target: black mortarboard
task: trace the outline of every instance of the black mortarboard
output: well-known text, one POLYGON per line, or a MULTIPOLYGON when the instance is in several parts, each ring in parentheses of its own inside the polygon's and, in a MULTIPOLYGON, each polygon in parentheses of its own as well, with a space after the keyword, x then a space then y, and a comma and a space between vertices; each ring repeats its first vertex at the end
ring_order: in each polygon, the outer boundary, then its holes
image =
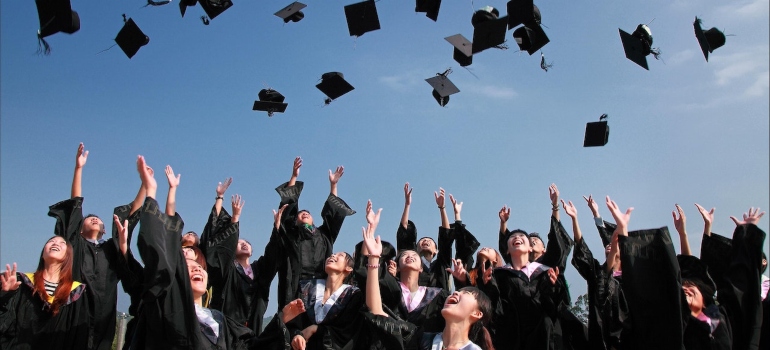
POLYGON ((451 69, 449 69, 443 73, 439 73, 435 76, 425 80, 434 88, 432 94, 441 107, 445 106, 448 103, 450 95, 460 92, 456 85, 448 79, 447 75, 451 73, 451 69))
POLYGON ((78 13, 71 9, 71 5, 69 0, 36 0, 35 2, 37 7, 40 26, 38 34, 39 38, 44 38, 53 34, 61 32, 72 34, 76 32, 80 29, 80 21, 78 13))
POLYGON ((132 19, 130 17, 124 24, 124 25, 115 38, 117 44, 127 56, 130 59, 136 54, 141 47, 149 43, 149 37, 145 35, 132 19))
POLYGON ((514 31, 513 36, 518 45, 521 50, 526 51, 531 55, 538 51, 550 41, 549 39, 540 25, 533 22, 529 24, 519 28, 514 31))
POLYGON ((619 30, 621 41, 623 45, 626 57, 630 60, 642 67, 649 70, 646 57, 652 53, 657 60, 660 51, 651 47, 653 40, 649 27, 643 24, 639 24, 634 32, 630 34, 620 29, 619 30))
POLYGON ((538 8, 534 5, 532 0, 512 0, 507 3, 508 29, 512 29, 517 26, 523 24, 535 22, 540 25, 540 13, 538 8))
POLYGON ((308 6, 300 2, 293 2, 293 3, 285 7, 279 11, 274 14, 283 19, 284 23, 288 23, 289 21, 296 22, 300 21, 304 18, 304 14, 300 10, 308 6))
POLYGON ((260 111, 264 111, 268 112, 268 116, 272 117, 273 113, 277 112, 280 113, 284 113, 288 105, 289 104, 283 102, 285 98, 282 94, 272 89, 268 88, 269 89, 263 89, 258 93, 259 101, 255 101, 253 106, 253 110, 260 111))
POLYGON ((422 12, 426 13, 426 16, 436 22, 438 16, 441 3, 441 0, 416 0, 415 12, 422 12))
POLYGON ((584 140, 584 147, 603 146, 607 144, 609 135, 609 127, 606 120, 607 116, 608 115, 604 114, 600 117, 600 121, 587 123, 586 128, 584 140))
POLYGON ((208 17, 212 20, 219 15, 229 8, 233 5, 232 1, 228 0, 199 0, 200 5, 204 10, 208 17))
POLYGON ((500 19, 498 10, 489 6, 476 11, 473 16, 471 21, 474 28, 472 51, 473 54, 480 52, 489 48, 499 46, 505 42, 505 34, 507 30, 507 16, 500 19))
POLYGON ((714 27, 708 30, 703 30, 701 27, 701 20, 696 17, 693 24, 696 37, 706 61, 708 61, 708 57, 711 52, 725 44, 726 38, 723 32, 714 27))
POLYGON ((680 268, 682 281, 688 281, 696 285, 700 291, 704 299, 705 306, 713 305, 715 302, 716 285, 708 271, 708 266, 702 261, 695 256, 685 255, 677 255, 677 261, 680 268))
POLYGON ((472 62, 472 43, 461 34, 457 34, 444 39, 454 46, 453 58, 457 62, 463 67, 470 65, 472 62))
POLYGON ((367 0, 365 1, 345 6, 344 8, 350 36, 360 36, 368 32, 381 29, 375 3, 375 0, 367 0))
POLYGON ((195 5, 197 2, 197 0, 180 0, 179 4, 180 10, 182 16, 183 18, 186 12, 186 8, 189 7, 195 6, 195 5))
POLYGON ((345 80, 343 74, 339 72, 329 72, 323 74, 320 83, 315 86, 329 98, 326 101, 327 104, 345 94, 355 89, 345 80))

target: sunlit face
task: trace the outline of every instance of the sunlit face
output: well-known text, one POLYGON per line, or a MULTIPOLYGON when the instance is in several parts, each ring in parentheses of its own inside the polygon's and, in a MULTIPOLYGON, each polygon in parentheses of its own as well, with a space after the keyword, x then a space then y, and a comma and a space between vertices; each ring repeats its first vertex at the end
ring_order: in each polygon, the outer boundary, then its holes
POLYGON ((62 237, 57 236, 52 238, 47 241, 44 248, 43 257, 44 261, 49 262, 63 262, 65 259, 67 248, 68 248, 66 242, 62 237))
POLYGON ((302 211, 298 213, 297 218, 297 223, 299 224, 303 224, 312 225, 313 223, 313 219, 311 214, 307 211, 302 211))
POLYGON ((519 253, 528 254, 533 251, 533 249, 528 238, 525 234, 521 233, 514 233, 508 240, 507 244, 508 248, 509 254, 519 253))
POLYGON ((184 255, 185 259, 192 260, 196 260, 197 258, 197 253, 189 246, 185 246, 181 248, 184 255))
POLYGON ((101 219, 95 216, 91 216, 84 219, 82 227, 82 232, 90 234, 97 233, 104 233, 104 225, 101 219))
POLYGON ((411 250, 407 250, 402 252, 399 258, 398 265, 398 270, 401 271, 411 270, 414 271, 422 271, 422 262, 419 255, 416 251, 411 250))
POLYGON ((202 266, 192 259, 186 259, 187 267, 194 298, 197 298, 201 296, 205 293, 207 289, 208 277, 207 273, 202 266))
POLYGON ((252 255, 252 248, 250 243, 243 239, 239 239, 237 247, 236 256, 241 257, 245 256, 247 257, 251 257, 252 255))
POLYGON ((451 294, 446 300, 443 308, 441 311, 442 316, 448 321, 461 321, 470 319, 473 322, 481 318, 483 315, 479 308, 478 302, 476 296, 471 292, 464 290, 458 290, 451 294))
POLYGON ((327 274, 336 273, 346 273, 352 272, 352 266, 350 266, 350 259, 345 252, 339 252, 331 255, 330 257, 326 259, 325 266, 325 270, 327 274))
POLYGON ((192 246, 197 245, 198 237, 198 235, 194 232, 186 232, 182 237, 182 246, 192 246))
POLYGON ((421 253, 425 251, 430 252, 430 253, 435 255, 437 251, 437 248, 435 242, 431 239, 427 237, 423 238, 418 241, 418 245, 419 253, 421 253))
POLYGON ((492 248, 486 247, 482 247, 477 254, 480 261, 483 258, 488 261, 493 262, 491 263, 495 266, 500 263, 496 260, 498 259, 497 252, 492 248))
POLYGON ((698 314, 703 310, 704 306, 704 302, 703 297, 699 289, 696 285, 691 283, 685 282, 682 287, 688 304, 691 312, 694 316, 698 314))

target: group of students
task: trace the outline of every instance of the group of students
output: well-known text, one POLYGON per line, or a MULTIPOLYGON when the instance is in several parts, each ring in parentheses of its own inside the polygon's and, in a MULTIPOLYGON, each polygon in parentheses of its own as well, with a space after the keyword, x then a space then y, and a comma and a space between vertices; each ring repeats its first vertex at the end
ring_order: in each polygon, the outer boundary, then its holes
POLYGON ((252 244, 240 237, 239 222, 244 202, 239 195, 231 196, 231 214, 222 207, 231 179, 217 185, 215 203, 202 233, 184 232, 184 222, 175 209, 176 188, 180 179, 168 165, 165 170, 170 188, 164 209, 156 199, 157 181, 142 155, 136 159, 141 186, 133 202, 114 209, 111 238, 104 240, 105 224, 95 215, 82 216, 81 177, 89 153, 79 144, 70 199, 51 205, 48 215, 56 219, 55 235, 45 243, 36 272, 19 274, 15 263, 0 274, 0 349, 111 349, 115 331, 118 281, 131 299, 124 349, 428 349, 433 350, 688 349, 765 349, 770 347, 768 280, 763 274, 768 262, 762 251, 766 234, 756 225, 764 213, 752 208, 740 219, 731 217, 737 226, 731 239, 711 232, 714 211, 697 206, 705 222, 700 259, 691 255, 683 210, 678 205, 672 217, 681 242, 681 254, 676 256, 668 228, 628 231, 632 208, 623 212, 608 196, 605 202, 616 223, 603 221, 593 197, 585 197, 605 247, 605 263, 599 263, 583 240, 574 203, 560 200, 557 186, 549 186, 552 208, 547 243, 536 233, 507 229, 510 207, 500 209, 499 247, 483 247, 461 220, 462 203, 441 189, 433 194, 442 220, 436 239, 419 236, 409 216, 412 188, 404 186, 405 203, 394 246, 376 235, 380 214, 367 202, 362 238, 352 254, 333 249, 345 218, 356 213, 337 194, 337 184, 345 170, 341 167, 329 172, 330 193, 321 212, 322 224, 317 226, 310 212, 298 208, 303 183, 297 180, 303 160, 295 158, 291 179, 276 188, 280 198, 269 241, 260 257, 252 262, 252 244), (572 250, 572 264, 588 284, 588 324, 583 322, 570 310, 571 300, 564 274, 572 250), (268 324, 264 324, 271 282, 278 275, 278 311, 268 324), (571 217, 573 236, 561 225, 561 210, 571 217), (141 264, 130 248, 134 229, 139 226, 136 242, 141 264), (452 206, 455 221, 451 224, 445 206, 452 206))

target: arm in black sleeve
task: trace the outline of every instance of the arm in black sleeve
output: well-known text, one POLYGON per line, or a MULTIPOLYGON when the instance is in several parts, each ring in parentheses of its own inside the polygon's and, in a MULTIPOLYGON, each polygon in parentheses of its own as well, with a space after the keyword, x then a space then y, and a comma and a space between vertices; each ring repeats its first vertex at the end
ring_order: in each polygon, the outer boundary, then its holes
POLYGON ((431 274, 432 285, 443 289, 449 291, 449 273, 445 270, 452 267, 452 253, 453 233, 453 229, 448 229, 443 227, 439 227, 438 238, 438 252, 435 260, 431 264, 430 270, 431 274))
POLYGON ((731 239, 714 233, 710 235, 703 235, 701 246, 701 251, 700 258, 702 262, 708 266, 709 274, 716 284, 718 289, 729 284, 725 279, 729 271, 731 260, 731 252, 733 243, 731 239))
POLYGON ((468 270, 473 267, 474 259, 475 254, 480 245, 479 241, 476 238, 460 220, 451 225, 454 230, 455 250, 455 259, 461 259, 466 270, 468 270))
POLYGON ((282 184, 275 189, 280 196, 280 202, 278 208, 280 208, 284 205, 288 205, 284 211, 282 217, 282 224, 289 226, 295 225, 297 215, 299 210, 298 203, 300 196, 304 186, 304 182, 297 180, 294 186, 288 186, 288 182, 282 184))
POLYGON ((600 268, 597 260, 593 258, 592 253, 582 237, 579 241, 575 242, 575 247, 572 260, 572 264, 583 278, 589 284, 595 284, 597 268, 600 268))
POLYGON ((49 209, 48 216, 55 218, 56 222, 54 232, 57 235, 63 237, 71 243, 80 237, 80 232, 83 221, 82 207, 83 197, 76 197, 62 201, 50 206, 49 209))
POLYGON ((408 222, 408 227, 403 227, 400 223, 396 235, 397 251, 408 250, 416 250, 417 240, 416 231, 416 227, 410 219, 408 222))
MULTIPOLYGON (((207 240, 201 241, 201 245, 205 246, 204 253, 208 267, 209 283, 216 290, 220 289, 224 286, 225 281, 231 270, 235 268, 234 264, 235 254, 240 236, 239 227, 239 222, 232 223, 229 213, 223 208, 220 212, 219 219, 213 222, 212 228, 216 229, 215 231, 207 232, 207 240)), ((213 210, 211 215, 214 216, 213 210)))
POLYGON ((140 221, 140 229, 137 244, 141 258, 145 264, 143 280, 145 290, 142 294, 145 300, 154 300, 163 294, 173 283, 178 262, 181 261, 181 247, 179 239, 184 223, 179 214, 172 217, 167 216, 154 198, 146 198, 141 210, 140 221))
POLYGON ((560 221, 558 221, 551 215, 551 220, 546 251, 539 260, 540 263, 549 267, 558 267, 562 274, 566 265, 566 261, 571 249, 571 239, 568 241, 563 240, 564 232, 565 230, 560 221))
POLYGON ((498 237, 498 247, 499 251, 503 258, 505 262, 510 264, 511 262, 510 256, 508 253, 508 243, 506 238, 507 238, 510 233, 510 232, 507 228, 505 232, 499 232, 498 237))
POLYGON ((333 245, 338 236, 345 218, 346 217, 355 214, 355 210, 353 210, 340 198, 332 194, 329 194, 321 213, 323 220, 323 224, 318 228, 326 236, 333 245))

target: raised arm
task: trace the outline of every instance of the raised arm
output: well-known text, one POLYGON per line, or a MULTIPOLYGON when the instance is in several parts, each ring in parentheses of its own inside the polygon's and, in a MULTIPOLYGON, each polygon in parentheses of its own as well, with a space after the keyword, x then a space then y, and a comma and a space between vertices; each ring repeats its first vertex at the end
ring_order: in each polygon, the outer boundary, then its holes
POLYGON ((290 187, 295 185, 302 165, 302 160, 299 156, 294 159, 292 174, 287 186, 290 187))
POLYGON ((71 189, 71 198, 82 197, 82 169, 86 163, 89 151, 84 150, 84 144, 81 142, 78 147, 75 166, 73 179, 71 189))
POLYGON ((552 183, 549 187, 549 195, 552 205, 552 215, 555 219, 556 221, 560 221, 559 207, 558 203, 559 199, 559 193, 558 189, 556 185, 552 183))
POLYGON ((577 212, 576 208, 571 201, 566 202, 563 200, 561 200, 562 206, 564 207, 565 211, 572 220, 572 224, 573 230, 574 241, 577 242, 582 239, 582 234, 579 227, 577 216, 577 212))
POLYGON ((629 223, 631 212, 635 209, 632 207, 627 209, 625 213, 620 210, 615 202, 611 200, 610 196, 606 196, 606 202, 607 206, 616 222, 618 230, 621 230, 617 233, 621 236, 628 236, 628 221, 629 223))
POLYGON ((382 244, 379 236, 375 236, 376 228, 378 224, 382 209, 379 209, 376 214, 369 209, 367 213, 367 227, 362 229, 363 233, 363 245, 367 250, 369 254, 368 259, 367 270, 366 293, 365 292, 366 303, 372 314, 389 317, 384 311, 382 305, 379 282, 379 267, 382 250, 382 244))
POLYGON ((434 192, 434 196, 441 216, 441 227, 448 229, 450 228, 448 217, 445 208, 445 191, 443 188, 439 188, 439 192, 434 192))
POLYGON ((500 224, 499 233, 504 236, 506 234, 507 228, 507 221, 509 220, 510 216, 510 208, 505 205, 504 205, 500 211, 499 210, 499 214, 500 224))
POLYGON ((461 213, 463 202, 460 202, 455 199, 451 193, 450 195, 450 200, 453 206, 455 221, 458 222, 462 221, 461 218, 461 213))
POLYGON ((169 186, 167 197, 166 206, 166 214, 169 216, 174 216, 176 212, 175 209, 176 199, 176 190, 180 182, 181 174, 175 176, 173 170, 169 164, 165 168, 165 173, 167 177, 169 186))
POLYGON ((679 235, 680 240, 681 250, 680 254, 685 255, 692 255, 687 234, 686 229, 686 218, 682 208, 677 204, 675 204, 676 210, 672 211, 672 215, 674 222, 675 228, 679 235))
POLYGON ((222 208, 224 197, 225 192, 229 187, 232 182, 232 177, 227 177, 224 182, 219 182, 216 189, 216 193, 217 195, 215 199, 215 210, 214 212, 216 216, 219 216, 222 208))
POLYGON ((711 230, 713 222, 714 216, 715 208, 711 208, 709 212, 703 207, 696 203, 695 205, 699 211, 704 221, 704 235, 709 236, 711 235, 711 230))
POLYGON ((335 196, 338 196, 337 187, 338 182, 344 173, 344 167, 342 166, 338 166, 335 171, 329 170, 330 193, 335 196))
POLYGON ((403 211, 400 223, 401 227, 405 229, 408 227, 409 213, 411 203, 411 199, 412 189, 407 181, 404 186, 404 192, 405 202, 403 211))

